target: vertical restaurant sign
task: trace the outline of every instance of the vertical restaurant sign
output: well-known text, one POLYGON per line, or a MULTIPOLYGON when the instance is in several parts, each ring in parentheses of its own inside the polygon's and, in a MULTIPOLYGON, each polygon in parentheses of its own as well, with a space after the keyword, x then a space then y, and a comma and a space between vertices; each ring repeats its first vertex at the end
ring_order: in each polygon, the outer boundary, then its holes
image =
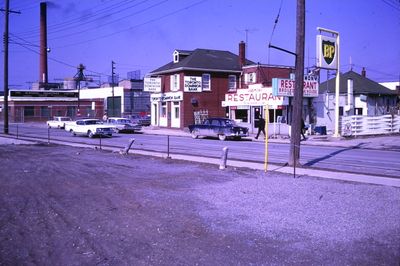
POLYGON ((161 78, 156 78, 146 77, 148 78, 144 78, 144 91, 153 92, 161 92, 161 78))
POLYGON ((201 77, 193 76, 185 76, 184 79, 184 92, 201 92, 202 90, 202 79, 201 77))
POLYGON ((337 69, 337 64, 338 58, 337 60, 338 55, 337 50, 338 50, 337 41, 336 37, 332 37, 321 35, 317 35, 317 41, 316 45, 317 51, 317 67, 323 68, 326 69, 337 69))

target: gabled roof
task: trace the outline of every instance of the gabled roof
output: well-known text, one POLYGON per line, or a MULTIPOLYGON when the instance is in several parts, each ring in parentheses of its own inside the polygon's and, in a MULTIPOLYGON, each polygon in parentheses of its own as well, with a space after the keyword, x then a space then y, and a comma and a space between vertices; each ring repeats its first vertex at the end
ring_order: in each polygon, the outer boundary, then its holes
MULTIPOLYGON (((242 69, 239 63, 239 56, 228 51, 215 50, 205 49, 196 49, 192 51, 182 50, 175 50, 180 51, 188 52, 190 54, 175 64, 173 61, 149 73, 152 75, 163 74, 167 73, 176 72, 184 70, 193 70, 221 72, 241 72, 242 69)), ((255 64, 251 60, 246 60, 246 64, 255 64)))
MULTIPOLYGON (((353 93, 356 94, 366 94, 366 95, 370 94, 391 95, 397 95, 397 92, 389 89, 387 87, 383 86, 378 83, 367 78, 353 71, 350 71, 340 75, 340 80, 339 93, 343 93, 343 94, 347 93, 347 83, 348 79, 353 79, 353 93)), ((319 93, 325 93, 328 88, 330 93, 335 93, 335 78, 333 78, 320 84, 319 89, 319 93)))

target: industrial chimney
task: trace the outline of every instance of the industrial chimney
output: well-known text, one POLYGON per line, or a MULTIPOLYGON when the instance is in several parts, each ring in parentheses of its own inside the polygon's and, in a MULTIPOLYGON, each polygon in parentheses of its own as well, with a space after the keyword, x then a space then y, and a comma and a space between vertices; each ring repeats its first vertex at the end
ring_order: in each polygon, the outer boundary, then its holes
POLYGON ((47 88, 48 78, 48 74, 47 53, 47 3, 45 2, 41 2, 40 5, 40 51, 39 82, 39 87, 46 89, 47 88))
POLYGON ((241 41, 239 44, 239 63, 240 67, 243 67, 244 66, 246 61, 245 50, 245 46, 246 46, 245 42, 241 41))

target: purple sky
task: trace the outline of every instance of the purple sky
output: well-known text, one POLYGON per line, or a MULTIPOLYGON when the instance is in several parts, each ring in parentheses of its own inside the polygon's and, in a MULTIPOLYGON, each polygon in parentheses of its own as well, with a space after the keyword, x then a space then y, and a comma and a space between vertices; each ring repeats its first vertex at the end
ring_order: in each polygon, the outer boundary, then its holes
MULTIPOLYGON (((129 71, 141 70, 142 76, 172 60, 172 54, 175 49, 189 50, 199 48, 206 48, 231 51, 238 54, 238 42, 248 40, 247 57, 256 62, 281 65, 294 65, 294 56, 272 49, 268 49, 275 20, 281 7, 279 19, 272 37, 272 44, 295 52, 296 1, 272 0, 139 0, 55 0, 48 2, 48 45, 51 49, 49 55, 49 81, 56 81, 76 75, 76 67, 82 62, 86 67, 85 75, 97 74, 104 83, 111 74, 111 60, 116 62, 116 72, 121 79, 126 78, 129 71)), ((354 71, 361 72, 362 67, 366 68, 368 77, 378 82, 391 81, 400 81, 400 0, 367 0, 363 1, 349 0, 306 0, 306 24, 305 67, 315 65, 315 45, 318 26, 338 31, 341 39, 341 72, 349 71, 352 63, 354 71)), ((29 89, 32 82, 37 82, 39 77, 39 8, 41 0, 10 0, 11 9, 21 11, 20 15, 10 14, 10 33, 11 43, 9 49, 9 83, 11 89, 29 89)), ((3 54, 1 60, 1 69, 0 88, 3 88, 3 54)), ((1 32, 4 32, 4 13, 0 19, 1 32)), ((326 71, 322 71, 322 79, 326 79, 326 71)), ((0 5, 3 9, 5 0, 0 0, 0 5)))

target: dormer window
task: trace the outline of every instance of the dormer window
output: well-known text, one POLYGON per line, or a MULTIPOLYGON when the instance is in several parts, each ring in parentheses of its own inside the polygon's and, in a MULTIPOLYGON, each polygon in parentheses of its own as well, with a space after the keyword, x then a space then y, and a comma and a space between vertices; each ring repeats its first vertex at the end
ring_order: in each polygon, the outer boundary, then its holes
POLYGON ((175 50, 173 53, 173 62, 176 63, 180 62, 182 60, 191 54, 192 51, 182 50, 175 50))
POLYGON ((173 61, 174 63, 178 63, 179 61, 179 52, 175 50, 173 54, 173 61))

